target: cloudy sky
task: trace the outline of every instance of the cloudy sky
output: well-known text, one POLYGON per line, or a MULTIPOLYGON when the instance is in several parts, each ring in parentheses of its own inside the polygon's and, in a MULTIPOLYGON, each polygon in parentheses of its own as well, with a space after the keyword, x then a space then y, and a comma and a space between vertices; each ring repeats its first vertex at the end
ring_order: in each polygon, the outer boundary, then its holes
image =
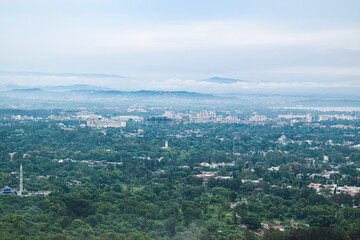
POLYGON ((160 90, 186 90, 204 92, 287 92, 291 90, 334 92, 339 91, 360 92, 360 1, 356 0, 173 0, 38 0, 10 1, 0 0, 0 87, 12 84, 27 86, 83 84, 100 85, 123 90, 151 89, 160 90), (230 84, 209 83, 201 81, 215 76, 249 81, 230 84), (120 75, 126 77, 89 77, 78 75, 64 76, 60 73, 103 74, 120 75), (44 76, 37 76, 31 72, 49 73, 44 76), (29 74, 17 74, 17 72, 29 72, 29 74))

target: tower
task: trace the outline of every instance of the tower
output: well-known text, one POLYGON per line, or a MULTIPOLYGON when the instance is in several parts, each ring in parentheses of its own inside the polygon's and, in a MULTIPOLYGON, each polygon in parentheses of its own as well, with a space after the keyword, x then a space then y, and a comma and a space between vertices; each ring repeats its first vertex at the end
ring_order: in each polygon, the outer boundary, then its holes
POLYGON ((168 141, 165 141, 165 146, 160 148, 164 149, 168 149, 169 148, 168 143, 168 141))
POLYGON ((21 162, 20 169, 20 197, 23 191, 23 167, 21 162))

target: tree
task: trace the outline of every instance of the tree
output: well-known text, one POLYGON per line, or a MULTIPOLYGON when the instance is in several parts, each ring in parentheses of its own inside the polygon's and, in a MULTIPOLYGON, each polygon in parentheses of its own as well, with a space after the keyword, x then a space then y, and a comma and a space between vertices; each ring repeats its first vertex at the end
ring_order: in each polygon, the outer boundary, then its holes
POLYGON ((176 231, 177 220, 173 217, 171 217, 165 221, 165 227, 166 229, 169 233, 172 238, 175 235, 176 231))
POLYGON ((256 240, 257 239, 256 235, 248 230, 245 230, 244 234, 245 240, 256 240))
POLYGON ((182 209, 184 221, 186 226, 188 226, 190 222, 194 220, 195 219, 200 218, 202 214, 201 210, 190 201, 183 201, 182 204, 182 209))
POLYGON ((246 225, 249 229, 253 230, 257 230, 257 229, 261 228, 261 222, 258 216, 253 214, 248 215, 242 216, 242 223, 246 225))

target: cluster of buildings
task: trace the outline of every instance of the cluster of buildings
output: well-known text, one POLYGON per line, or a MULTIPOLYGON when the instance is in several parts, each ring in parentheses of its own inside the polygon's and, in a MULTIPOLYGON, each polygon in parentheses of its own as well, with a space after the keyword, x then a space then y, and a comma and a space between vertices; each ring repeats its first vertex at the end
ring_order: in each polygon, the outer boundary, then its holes
POLYGON ((56 161, 59 163, 63 163, 67 161, 68 161, 76 163, 83 163, 88 165, 89 167, 102 166, 106 167, 107 166, 114 166, 114 167, 118 166, 123 165, 123 162, 111 162, 103 160, 101 161, 83 160, 74 160, 69 158, 67 159, 61 159, 56 161))
POLYGON ((203 162, 199 164, 201 165, 199 166, 211 168, 216 168, 228 166, 235 166, 235 162, 231 162, 227 163, 223 162, 219 163, 211 163, 203 162))
POLYGON ((230 176, 218 176, 218 172, 210 172, 204 171, 199 174, 193 175, 193 177, 203 179, 205 183, 210 178, 220 179, 224 179, 229 180, 234 178, 230 176))
POLYGON ((105 118, 100 115, 98 116, 89 116, 86 118, 87 126, 100 128, 115 127, 115 128, 122 127, 126 127, 126 125, 127 121, 131 120, 137 122, 144 122, 144 118, 145 117, 128 115, 124 116, 116 116, 109 118, 105 118))
POLYGON ((182 113, 171 111, 165 111, 165 112, 162 116, 170 119, 177 123, 181 122, 186 123, 239 123, 243 122, 236 117, 237 116, 228 115, 228 113, 225 113, 229 116, 225 116, 218 114, 214 111, 204 111, 193 113, 182 113))
POLYGON ((34 118, 33 116, 29 116, 25 115, 24 116, 20 115, 12 115, 11 118, 13 120, 29 120, 33 121, 37 120, 41 120, 41 118, 34 118))
POLYGON ((82 182, 77 180, 72 179, 72 180, 69 181, 66 185, 67 187, 78 186, 82 184, 82 182))
POLYGON ((342 115, 335 114, 333 115, 319 115, 318 118, 319 121, 322 121, 335 120, 333 119, 338 120, 346 120, 353 121, 359 119, 357 116, 346 115, 342 114, 342 115))
POLYGON ((282 115, 278 115, 277 118, 270 118, 264 115, 259 115, 255 113, 251 116, 246 119, 239 119, 237 115, 232 115, 232 113, 227 111, 222 115, 214 111, 203 111, 195 113, 182 113, 171 111, 165 111, 163 116, 171 119, 178 123, 178 122, 191 123, 207 123, 211 122, 222 123, 234 123, 257 124, 271 123, 282 122, 288 122, 292 124, 297 123, 312 123, 313 121, 342 120, 348 120, 352 121, 360 118, 356 116, 347 115, 341 114, 343 115, 334 114, 336 115, 321 115, 313 116, 309 114, 300 115, 288 114, 282 115))
POLYGON ((249 121, 252 122, 264 122, 268 120, 268 118, 264 115, 254 115, 250 117, 249 116, 249 121))
POLYGON ((102 128, 113 127, 117 128, 122 127, 126 127, 126 121, 118 121, 106 119, 98 119, 92 118, 94 119, 87 119, 87 126, 91 127, 102 128))
MULTIPOLYGON (((82 126, 87 126, 99 128, 116 127, 116 128, 121 127, 126 127, 126 122, 130 120, 130 119, 137 122, 143 122, 144 118, 140 116, 115 116, 110 118, 106 118, 100 115, 96 114, 92 112, 85 111, 81 111, 75 113, 70 116, 59 116, 51 115, 46 118, 35 118, 32 116, 27 116, 15 115, 11 116, 11 120, 25 120, 38 121, 42 120, 59 121, 75 121, 81 123, 83 123, 82 126)), ((65 130, 73 130, 73 127, 65 126, 63 123, 60 127, 65 130)))
MULTIPOLYGON (((344 120, 354 121, 360 118, 357 116, 340 114, 326 115, 318 115, 302 114, 304 115, 287 114, 279 115, 274 118, 270 118, 265 115, 255 113, 253 115, 243 119, 240 119, 237 112, 223 111, 219 112, 213 111, 205 111, 185 113, 181 112, 170 111, 165 108, 164 115, 145 118, 144 117, 135 115, 121 116, 116 116, 109 118, 104 118, 103 116, 84 110, 77 112, 68 114, 67 116, 56 116, 52 115, 47 118, 35 118, 32 116, 27 116, 15 115, 11 116, 11 120, 30 120, 34 121, 41 120, 66 121, 77 121, 86 123, 87 126, 100 128, 113 127, 125 127, 127 121, 132 120, 138 122, 144 122, 147 124, 159 124, 188 123, 237 123, 254 124, 277 123, 284 124, 288 123, 292 124, 297 123, 305 123, 309 124, 315 121, 344 120)), ((133 105, 126 110, 130 112, 146 113, 149 110, 155 110, 159 111, 164 110, 163 108, 150 108, 133 105)))
POLYGON ((11 195, 28 196, 28 197, 35 196, 47 196, 52 192, 50 191, 26 191, 28 190, 19 191, 19 190, 15 188, 11 189, 11 188, 7 186, 1 190, 0 194, 5 195, 11 195))
POLYGON ((127 110, 129 112, 137 112, 146 113, 147 111, 146 107, 134 105, 130 106, 129 106, 127 110))
MULTIPOLYGON (((340 172, 338 171, 327 171, 325 170, 324 172, 320 173, 314 173, 310 175, 309 176, 310 179, 314 179, 316 177, 323 177, 327 179, 330 179, 332 175, 340 175, 340 172)), ((345 177, 345 175, 341 176, 344 177, 345 177)))
POLYGON ((237 117, 233 116, 229 116, 225 117, 221 115, 217 115, 216 112, 212 111, 204 111, 194 114, 189 114, 189 122, 196 123, 206 123, 210 122, 225 123, 239 123, 240 121, 237 117))
MULTIPOLYGON (((354 196, 358 193, 360 193, 360 187, 352 186, 339 186, 336 184, 324 184, 311 182, 307 187, 315 189, 319 194, 322 192, 322 189, 329 189, 331 193, 338 194, 342 193, 347 194, 354 196)), ((301 178, 305 176, 305 175, 309 177, 308 178, 313 180, 317 177, 319 177, 324 178, 328 180, 332 179, 332 176, 337 175, 338 175, 342 178, 346 178, 346 175, 340 173, 339 171, 333 170, 329 171, 325 170, 324 171, 320 173, 304 174, 302 173, 296 174, 296 178, 301 178)), ((281 166, 278 166, 274 167, 268 168, 268 170, 273 171, 279 171, 281 166)), ((324 161, 328 161, 328 157, 324 155, 324 161)), ((329 165, 333 168, 337 168, 335 166, 329 165)), ((360 168, 359 169, 357 168, 359 172, 360 168)), ((252 183, 256 183, 258 182, 254 182, 252 183)))
MULTIPOLYGON (((326 146, 333 146, 337 145, 339 146, 343 146, 355 149, 360 149, 360 144, 355 144, 355 141, 351 139, 352 140, 344 140, 343 142, 333 143, 335 142, 331 139, 328 140, 323 142, 317 142, 317 144, 322 144, 326 146)), ((288 139, 284 134, 275 141, 281 145, 285 145, 290 143, 297 144, 301 144, 306 143, 313 146, 314 140, 292 140, 288 139)), ((319 148, 316 146, 315 147, 311 147, 308 149, 314 150, 319 148)), ((348 136, 352 137, 355 135, 350 135, 348 136)), ((267 154, 263 152, 264 156, 265 155, 267 154)), ((348 126, 345 127, 348 128, 348 126)), ((360 127, 358 127, 359 128, 360 130, 360 127)))
POLYGON ((292 123, 304 122, 309 123, 313 121, 313 117, 309 114, 305 115, 298 115, 288 114, 286 115, 278 115, 278 120, 286 120, 291 122, 292 123))
MULTIPOLYGON (((225 179, 229 180, 234 178, 230 176, 219 176, 217 171, 213 172, 207 171, 203 171, 199 174, 193 175, 193 177, 203 179, 205 183, 209 178, 211 178, 212 177, 216 179, 225 179)), ((217 169, 221 167, 231 166, 235 166, 235 162, 229 162, 227 163, 223 162, 217 163, 213 163, 201 162, 199 167, 194 167, 194 169, 204 168, 217 169)), ((183 165, 182 167, 184 167, 183 165)))
MULTIPOLYGON (((336 114, 332 115, 321 115, 313 116, 309 114, 300 115, 288 114, 282 115, 278 115, 277 118, 269 118, 264 115, 259 115, 255 114, 255 115, 249 117, 249 122, 247 123, 256 123, 277 122, 288 122, 292 124, 297 123, 311 123, 315 121, 324 121, 339 120, 343 120, 354 121, 358 119, 360 118, 358 116, 344 115, 345 114, 340 115, 336 114)), ((241 121, 245 123, 247 122, 245 121, 241 121)))
POLYGON ((332 184, 328 185, 315 183, 311 183, 307 186, 310 188, 311 188, 315 189, 318 194, 322 194, 321 193, 323 189, 329 189, 331 193, 337 194, 344 193, 342 194, 347 194, 351 196, 355 196, 356 194, 360 193, 360 187, 352 186, 346 186, 348 185, 342 186, 337 186, 337 184, 332 184))

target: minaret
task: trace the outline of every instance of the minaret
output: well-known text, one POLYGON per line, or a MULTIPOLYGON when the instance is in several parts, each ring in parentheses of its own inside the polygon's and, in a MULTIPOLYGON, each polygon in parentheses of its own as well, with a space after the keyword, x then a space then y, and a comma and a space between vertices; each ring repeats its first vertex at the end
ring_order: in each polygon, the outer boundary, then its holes
POLYGON ((20 197, 23 191, 23 167, 21 162, 20 169, 20 195, 19 193, 20 197))

